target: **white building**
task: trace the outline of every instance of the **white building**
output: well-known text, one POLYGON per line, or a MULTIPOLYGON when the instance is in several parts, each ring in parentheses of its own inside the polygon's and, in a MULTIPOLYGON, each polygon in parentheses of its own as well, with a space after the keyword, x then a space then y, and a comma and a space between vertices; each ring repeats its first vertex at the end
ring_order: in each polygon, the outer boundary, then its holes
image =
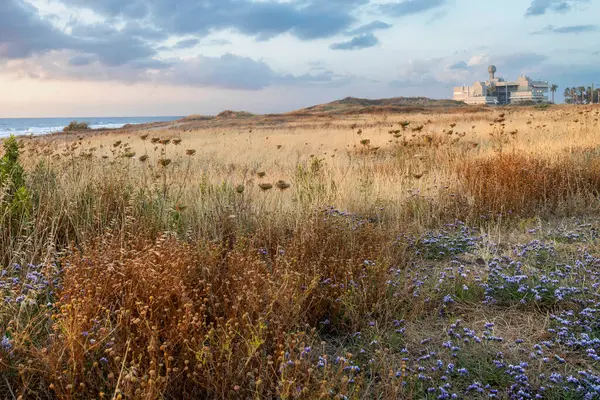
POLYGON ((468 104, 485 104, 489 105, 500 104, 516 104, 520 102, 532 102, 539 103, 548 102, 548 96, 549 86, 548 81, 537 81, 523 75, 515 81, 510 82, 503 79, 495 77, 496 67, 492 65, 487 69, 490 75, 490 79, 486 81, 475 82, 472 86, 459 86, 454 88, 454 93, 453 100, 462 101, 468 104))

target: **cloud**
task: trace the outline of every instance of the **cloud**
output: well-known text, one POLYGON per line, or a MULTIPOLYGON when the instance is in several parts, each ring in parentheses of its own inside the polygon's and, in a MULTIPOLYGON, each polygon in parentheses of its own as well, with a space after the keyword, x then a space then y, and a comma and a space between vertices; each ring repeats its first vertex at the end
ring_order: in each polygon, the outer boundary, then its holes
POLYGON ((205 46, 221 46, 230 45, 233 43, 229 40, 225 39, 212 39, 201 43, 205 46))
POLYGON ((448 10, 440 10, 440 11, 433 13, 429 19, 428 19, 427 23, 430 24, 434 23, 443 19, 448 15, 448 10))
POLYGON ((134 61, 125 65, 105 66, 96 59, 73 55, 71 51, 56 51, 26 59, 12 60, 0 66, 0 73, 9 74, 18 78, 24 77, 43 80, 117 81, 131 84, 138 83, 150 83, 194 87, 208 87, 225 89, 254 91, 273 86, 317 85, 334 87, 346 84, 356 78, 351 76, 337 75, 327 70, 299 75, 286 74, 275 71, 263 61, 228 53, 218 57, 199 56, 187 59, 176 58, 167 60, 150 60, 134 61))
POLYGON ((68 48, 74 44, 73 39, 59 30, 55 29, 49 21, 40 18, 35 7, 17 0, 2 0, 0 3, 0 59, 8 59, 29 57, 34 54, 45 53, 52 50, 68 48))
POLYGON ((313 61, 308 63, 308 67, 309 66, 311 71, 319 71, 326 70, 326 66, 324 62, 319 60, 320 61, 313 61))
MULTIPOLYGON (((207 0, 200 3, 195 0, 181 0, 174 9, 170 0, 59 0, 68 5, 89 9, 107 18, 103 20, 71 18, 62 28, 41 16, 40 11, 23 0, 0 0, 0 70, 11 75, 39 79, 139 82, 155 82, 169 84, 247 90, 258 90, 270 85, 292 85, 301 84, 340 85, 351 79, 326 70, 316 71, 302 75, 292 75, 275 71, 263 61, 228 53, 217 57, 200 56, 189 59, 166 59, 157 52, 178 49, 188 49, 200 44, 220 46, 232 43, 224 39, 208 39, 214 31, 232 29, 263 40, 284 33, 306 40, 344 33, 356 21, 351 13, 370 0, 331 0, 327 2, 307 0, 289 2, 237 0, 207 0), (181 38, 173 47, 164 45, 165 40, 181 38)), ((371 33, 355 37, 348 46, 355 49, 374 46, 379 41, 371 33)), ((382 22, 376 21, 360 29, 386 29, 382 22)))
POLYGON ((536 16, 543 15, 549 12, 565 13, 573 9, 576 4, 580 4, 589 3, 589 0, 532 0, 530 5, 526 12, 526 16, 536 16))
POLYGON ((546 75, 544 63, 549 59, 546 55, 530 52, 516 52, 518 53, 496 54, 491 58, 486 54, 474 55, 467 62, 459 61, 446 67, 444 71, 441 71, 436 74, 436 79, 446 82, 457 84, 469 83, 472 81, 477 81, 488 77, 488 65, 492 64, 497 66, 497 76, 503 76, 509 80, 514 79, 519 75, 523 73, 539 73, 546 75))
POLYGON ((464 70, 468 69, 468 66, 466 62, 463 61, 459 61, 455 63, 448 66, 447 69, 450 70, 464 70))
POLYGON ((396 79, 389 83, 394 88, 420 88, 424 90, 428 88, 449 88, 454 85, 465 84, 489 78, 487 66, 494 63, 498 68, 498 76, 504 75, 508 79, 515 79, 522 73, 538 74, 546 80, 549 76, 546 72, 546 66, 547 56, 536 53, 518 52, 519 53, 497 54, 491 60, 487 54, 473 55, 469 61, 440 58, 413 60, 399 68, 396 79))
POLYGON ((358 36, 366 34, 375 32, 377 30, 385 30, 390 29, 393 25, 377 20, 370 23, 366 24, 345 33, 349 36, 358 36))
POLYGON ((148 21, 154 26, 171 34, 186 35, 192 34, 205 36, 214 31, 230 29, 263 40, 287 33, 303 40, 331 37, 348 29, 355 21, 354 13, 359 8, 369 3, 369 0, 296 0, 284 2, 272 0, 262 1, 240 0, 178 0, 175 8, 171 0, 116 0, 61 0, 65 5, 89 9, 99 14, 109 17, 129 18, 148 21))
POLYGON ((555 27, 550 24, 541 30, 533 32, 532 34, 536 35, 552 33, 563 34, 578 34, 583 33, 596 32, 600 30, 600 27, 597 25, 575 25, 559 27, 555 27))
POLYGON ((0 74, 6 74, 17 79, 26 77, 43 80, 108 81, 119 81, 125 83, 132 83, 149 80, 150 76, 148 70, 136 67, 135 63, 110 66, 103 65, 95 56, 81 56, 71 50, 56 50, 42 54, 38 54, 28 58, 9 60, 4 63, 0 63, 0 74))
POLYGON ((490 58, 488 54, 477 54, 479 55, 474 55, 468 60, 467 64, 469 67, 489 64, 490 60, 490 58))
MULTIPOLYGON (((120 30, 106 23, 83 24, 76 21, 70 24, 70 33, 68 34, 57 28, 48 20, 41 17, 36 8, 20 0, 1 0, 0 5, 0 60, 21 59, 54 51, 67 50, 74 50, 87 57, 94 55, 104 64, 113 66, 125 64, 131 61, 153 58, 157 53, 149 39, 165 38, 166 36, 157 29, 145 27, 135 23, 126 23, 120 30)), ((73 59, 74 64, 81 64, 84 59, 73 59)))
POLYGON ((441 83, 435 76, 434 70, 442 60, 439 57, 434 59, 422 60, 413 60, 399 68, 397 78, 389 83, 390 86, 394 88, 401 88, 422 87, 436 85, 441 83))
POLYGON ((84 66, 92 64, 95 60, 95 58, 91 56, 81 55, 77 55, 72 57, 68 60, 68 64, 71 66, 84 66))
POLYGON ((192 39, 188 39, 182 40, 176 43, 173 47, 175 49, 189 49, 194 47, 200 43, 200 40, 195 38, 190 38, 192 39))
POLYGON ((280 77, 265 63, 261 61, 257 61, 247 57, 242 57, 228 53, 220 57, 213 57, 199 56, 188 60, 176 62, 173 67, 158 76, 157 80, 172 84, 203 87, 216 87, 230 89, 259 90, 270 85, 280 77))
POLYGON ((493 62, 496 66, 511 70, 518 70, 529 69, 535 67, 548 60, 548 56, 541 54, 529 52, 519 52, 510 54, 502 55, 495 57, 494 62, 493 62))
MULTIPOLYGON (((1 0, 0 5, 0 58, 7 59, 22 58, 57 50, 75 50, 85 55, 97 55, 100 62, 111 66, 122 65, 134 60, 147 60, 155 57, 158 49, 167 49, 159 43, 171 37, 189 36, 177 44, 174 48, 190 48, 194 42, 216 31, 233 30, 263 40, 287 33, 305 41, 329 37, 345 32, 356 20, 354 13, 357 9, 369 3, 369 0, 332 0, 325 2, 318 0, 298 0, 283 2, 272 0, 258 2, 249 0, 179 0, 175 8, 169 0, 55 0, 73 8, 74 15, 81 9, 90 9, 99 16, 104 16, 104 22, 88 23, 78 19, 71 19, 64 30, 58 28, 48 19, 41 18, 39 10, 22 0, 1 0)), ((384 29, 383 22, 378 22, 361 29, 384 29)), ((229 42, 222 40, 207 43, 211 45, 222 45, 229 42)))
POLYGON ((359 36, 357 36, 348 41, 342 42, 334 43, 330 45, 330 49, 335 50, 343 50, 350 51, 359 50, 376 46, 380 40, 371 33, 359 36))
POLYGON ((381 4, 379 7, 384 14, 399 17, 421 13, 433 9, 438 8, 446 4, 447 0, 403 0, 405 1, 381 4))

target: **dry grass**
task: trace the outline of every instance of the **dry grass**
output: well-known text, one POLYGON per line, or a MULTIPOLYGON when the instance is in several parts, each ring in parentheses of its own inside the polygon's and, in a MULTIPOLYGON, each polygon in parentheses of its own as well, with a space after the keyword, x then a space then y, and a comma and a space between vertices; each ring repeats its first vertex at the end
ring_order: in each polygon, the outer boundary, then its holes
POLYGON ((494 156, 482 159, 468 160, 458 165, 459 177, 468 193, 473 199, 473 212, 483 215, 493 214, 515 214, 526 216, 551 213, 567 215, 581 213, 583 209, 589 211, 598 207, 598 197, 600 193, 600 165, 597 159, 589 160, 577 154, 560 155, 553 159, 522 153, 502 153, 494 156))
MULTIPOLYGON (((494 306, 483 302, 490 260, 518 253, 512 246, 532 239, 544 220, 553 238, 589 238, 589 252, 595 251, 595 230, 587 230, 583 236, 556 236, 557 220, 565 216, 589 217, 600 207, 599 107, 512 108, 474 113, 436 113, 291 119, 287 117, 216 119, 193 118, 170 129, 119 131, 22 139, 22 157, 32 204, 18 213, 3 206, 6 193, 1 195, 0 294, 5 299, 0 308, 0 398, 83 398, 171 399, 182 398, 425 398, 429 390, 418 374, 435 368, 436 358, 473 370, 471 377, 447 373, 458 394, 465 395, 474 378, 488 383, 509 397, 509 375, 496 372, 491 361, 500 350, 516 366, 525 352, 511 342, 528 326, 524 347, 549 338, 550 313, 573 305, 557 301, 551 307, 510 302, 494 306), (512 343, 489 342, 483 347, 465 345, 465 352, 455 357, 443 344, 458 317, 482 332, 487 321, 497 321, 497 330, 512 343), (454 223, 458 218, 488 234, 476 240, 466 226, 454 223)), ((526 258, 523 263, 533 278, 570 264, 577 265, 579 247, 567 243, 557 265, 526 258)), ((598 366, 578 353, 557 344, 556 351, 582 369, 598 366)), ((592 285, 596 276, 560 277, 562 285, 592 285)), ((535 362, 535 373, 558 371, 556 365, 535 362)), ((547 249, 528 245, 528 251, 543 257, 547 249)), ((441 386, 443 371, 438 368, 431 378, 441 386)), ((565 398, 560 391, 546 394, 547 398, 565 398)), ((586 293, 597 293, 598 286, 586 286, 586 293)))
MULTIPOLYGON (((49 347, 28 355, 37 362, 21 372, 21 379, 28 384, 25 393, 32 395, 46 389, 43 384, 51 385, 53 393, 60 398, 95 398, 115 391, 128 398, 169 398, 194 397, 209 398, 286 397, 295 385, 310 387, 324 383, 302 370, 284 377, 278 373, 285 361, 283 354, 311 345, 316 339, 311 329, 325 319, 340 319, 337 329, 349 330, 363 323, 360 315, 348 316, 335 300, 345 291, 321 284, 325 279, 348 285, 351 280, 359 280, 364 272, 363 257, 400 261, 402 252, 380 252, 386 241, 381 231, 369 223, 357 229, 347 229, 346 221, 324 220, 322 214, 305 223, 300 231, 270 243, 269 238, 255 238, 256 243, 226 239, 223 244, 197 243, 193 247, 166 235, 154 241, 140 239, 137 234, 114 235, 108 231, 101 239, 85 244, 85 255, 75 251, 65 258, 60 301, 56 302, 49 347)), ((371 293, 354 305, 365 310, 373 310, 385 294, 372 287, 371 293)), ((373 279, 382 279, 385 269, 374 269, 367 274, 373 279)))

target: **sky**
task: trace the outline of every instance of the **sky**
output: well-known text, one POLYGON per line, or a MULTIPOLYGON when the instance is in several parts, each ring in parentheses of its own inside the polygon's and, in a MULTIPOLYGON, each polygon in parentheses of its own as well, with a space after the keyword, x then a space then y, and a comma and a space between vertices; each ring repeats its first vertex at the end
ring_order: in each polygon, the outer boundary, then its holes
POLYGON ((555 100, 562 101, 564 87, 600 84, 600 0, 163 0, 0 0, 0 118, 26 117, 136 116, 214 114, 226 109, 243 110, 258 113, 283 112, 350 96, 373 98, 405 96, 452 97, 452 87, 487 79, 487 65, 497 65, 497 75, 514 80, 521 74, 560 85, 555 100))

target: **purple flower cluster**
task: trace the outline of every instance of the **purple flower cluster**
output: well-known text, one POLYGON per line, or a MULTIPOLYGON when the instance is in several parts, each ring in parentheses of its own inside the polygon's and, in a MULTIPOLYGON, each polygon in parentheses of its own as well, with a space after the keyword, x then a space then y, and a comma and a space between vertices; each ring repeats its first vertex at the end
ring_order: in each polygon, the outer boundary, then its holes
POLYGON ((547 237, 558 242, 565 243, 589 243, 594 241, 600 237, 600 233, 591 223, 577 222, 572 230, 563 227, 559 227, 549 230, 547 237))
POLYGON ((369 223, 374 223, 378 221, 378 218, 374 217, 365 217, 357 214, 339 210, 334 207, 328 207, 323 211, 325 221, 334 222, 343 222, 342 229, 349 229, 353 231, 357 230, 369 223))
MULTIPOLYGON (((485 322, 478 328, 466 326, 459 320, 454 320, 445 331, 446 338, 439 341, 439 333, 433 332, 409 345, 407 341, 412 327, 398 316, 389 322, 366 314, 364 328, 352 335, 351 345, 359 346, 355 363, 344 368, 352 373, 352 383, 359 375, 371 376, 379 354, 393 342, 404 367, 393 374, 403 386, 412 385, 411 394, 418 398, 444 399, 474 397, 481 398, 537 399, 554 398, 600 399, 600 259, 582 249, 576 253, 562 253, 553 244, 538 240, 506 249, 486 242, 487 250, 498 255, 488 260, 473 262, 455 256, 472 251, 483 242, 474 234, 475 230, 458 223, 444 229, 408 241, 417 256, 413 264, 403 267, 390 267, 386 284, 392 297, 406 296, 405 288, 410 288, 411 301, 438 308, 440 321, 451 319, 455 308, 480 302, 481 306, 499 313, 505 307, 528 307, 529 312, 537 311, 551 316, 547 334, 538 344, 504 337, 494 322, 485 322), (391 336, 386 337, 380 327, 392 327, 391 336), (586 359, 585 366, 572 361, 586 359), (521 360, 515 360, 516 354, 522 354, 521 360), (510 357, 506 356, 505 348, 510 350, 510 357), (443 260, 442 269, 432 267, 440 265, 443 260)), ((364 290, 369 283, 368 275, 364 275, 347 285, 348 290, 364 290)), ((340 285, 325 280, 323 284, 340 285)), ((589 233, 585 236, 588 241, 593 235, 589 233)))
POLYGON ((468 252, 474 248, 479 238, 476 234, 476 231, 461 222, 446 225, 445 229, 435 232, 429 232, 418 239, 409 239, 409 243, 416 249, 416 254, 421 256, 426 259, 435 260, 439 260, 449 258, 456 255, 468 252))
POLYGON ((3 301, 4 305, 8 307, 25 305, 28 306, 46 306, 53 303, 56 289, 60 288, 60 270, 56 265, 51 266, 37 265, 30 264, 23 266, 15 263, 12 267, 0 270, 0 295, 3 301))

